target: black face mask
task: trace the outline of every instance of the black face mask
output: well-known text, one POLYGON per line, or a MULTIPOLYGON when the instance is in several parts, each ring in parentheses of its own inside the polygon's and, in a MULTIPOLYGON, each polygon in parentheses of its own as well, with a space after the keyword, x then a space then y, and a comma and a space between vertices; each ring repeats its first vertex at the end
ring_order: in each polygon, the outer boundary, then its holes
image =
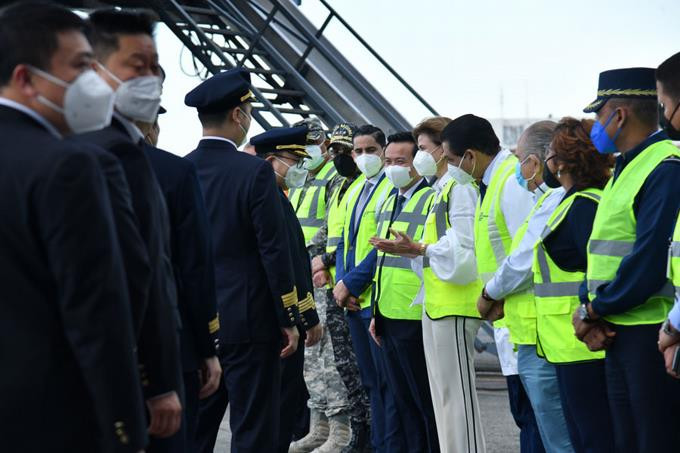
POLYGON ((337 171, 341 176, 346 177, 351 177, 355 175, 358 169, 351 155, 341 153, 335 156, 333 160, 333 163, 337 171))
POLYGON ((676 141, 680 140, 680 130, 676 129, 672 124, 672 120, 677 111, 680 106, 680 101, 676 106, 672 113, 670 118, 666 120, 664 113, 664 108, 659 104, 659 123, 662 129, 666 132, 670 139, 676 141))
POLYGON ((546 185, 551 188, 557 188, 561 187, 561 183, 550 170, 546 162, 545 161, 543 171, 543 179, 546 185))

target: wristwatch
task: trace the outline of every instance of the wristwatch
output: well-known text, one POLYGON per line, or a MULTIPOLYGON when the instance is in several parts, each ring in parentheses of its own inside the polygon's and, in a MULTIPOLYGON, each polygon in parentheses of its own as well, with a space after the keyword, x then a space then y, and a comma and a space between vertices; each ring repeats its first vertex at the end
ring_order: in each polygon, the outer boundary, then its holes
POLYGON ((491 297, 490 296, 487 291, 485 286, 484 288, 483 286, 482 295, 481 293, 482 298, 490 302, 497 302, 496 300, 491 297))
POLYGON ((580 320, 586 323, 591 323, 596 322, 590 316, 588 311, 587 304, 584 303, 579 306, 578 311, 578 316, 580 320))
POLYGON ((674 329, 669 319, 667 319, 663 322, 662 326, 662 330, 664 334, 671 336, 679 336, 680 332, 674 329))

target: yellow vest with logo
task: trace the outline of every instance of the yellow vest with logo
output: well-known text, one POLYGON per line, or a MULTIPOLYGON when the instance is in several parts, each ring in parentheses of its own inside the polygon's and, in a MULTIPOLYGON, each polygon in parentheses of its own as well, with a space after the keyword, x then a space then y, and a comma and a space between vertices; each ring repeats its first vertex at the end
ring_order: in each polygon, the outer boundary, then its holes
MULTIPOLYGON (((533 287, 528 289, 506 297, 504 307, 504 317, 505 323, 509 330, 510 338, 510 342, 516 345, 536 345, 536 313, 533 287)), ((542 205, 545 200, 553 191, 552 189, 546 192, 540 197, 523 223, 518 230, 512 242, 510 253, 511 254, 518 248, 528 229, 529 222, 533 215, 542 205)))
MULTIPOLYGON (((664 160, 673 156, 680 157, 680 151, 668 139, 651 145, 634 158, 623 170, 615 181, 610 180, 604 190, 596 215, 588 247, 587 281, 590 300, 595 299, 597 287, 613 281, 622 260, 632 252, 636 236, 636 220, 633 207, 635 198, 650 173, 664 160)), ((615 324, 628 325, 657 324, 666 318, 673 301, 673 286, 669 283, 643 303, 623 313, 606 316, 606 320, 615 324)))
MULTIPOLYGON (((326 253, 332 254, 336 252, 337 247, 342 237, 345 218, 347 210, 347 194, 352 191, 354 187, 358 184, 358 178, 351 183, 344 177, 342 183, 337 186, 334 191, 329 202, 327 222, 327 232, 326 253), (340 194, 343 189, 348 183, 349 186, 341 198, 340 194)), ((336 269, 333 265, 329 270, 332 280, 331 285, 335 283, 336 269)))
POLYGON ((536 330, 538 341, 538 353, 551 363, 567 363, 603 359, 605 355, 604 351, 591 352, 586 345, 575 337, 572 322, 572 316, 580 304, 579 289, 585 277, 585 273, 566 271, 557 266, 545 249, 543 243, 558 227, 567 216, 570 209, 577 197, 584 197, 599 203, 602 191, 598 189, 590 188, 575 193, 561 202, 548 220, 539 240, 534 247, 534 259, 533 263, 535 300, 537 317, 536 330))
MULTIPOLYGON (((439 319, 449 316, 459 316, 481 318, 476 306, 476 301, 482 289, 482 283, 480 279, 465 285, 458 285, 440 280, 429 265, 428 259, 424 256, 423 263, 423 281, 425 292, 425 312, 432 319, 439 319)), ((423 238, 423 242, 427 244, 433 244, 443 237, 451 226, 448 214, 449 208, 449 195, 452 187, 459 183, 452 177, 436 197, 433 206, 426 218, 423 238)))
MULTIPOLYGON (((419 291, 421 282, 419 276, 411 269, 411 259, 378 251, 377 267, 375 276, 374 306, 385 318, 404 320, 421 320, 422 309, 419 305, 411 306, 419 291)), ((423 235, 424 224, 435 193, 430 187, 424 187, 414 193, 404 205, 400 213, 393 220, 393 214, 397 199, 397 195, 393 194, 388 197, 379 213, 377 229, 379 238, 390 238, 390 228, 396 231, 404 232, 415 241, 420 241, 423 235)))
MULTIPOLYGON (((355 267, 364 260, 374 247, 369 243, 369 239, 377 234, 377 214, 378 204, 384 202, 393 187, 387 178, 383 175, 382 180, 373 188, 369 198, 366 203, 362 213, 357 211, 355 215, 360 217, 357 222, 358 229, 354 230, 355 238, 350 238, 349 234, 351 229, 352 213, 360 199, 360 195, 366 182, 366 178, 363 174, 357 180, 357 185, 347 192, 347 207, 343 229, 344 255, 345 266, 347 267, 348 252, 354 248, 354 263, 355 267)), ((359 296, 361 309, 369 307, 371 303, 371 285, 359 296)))
POLYGON ((305 187, 291 189, 289 196, 289 200, 294 208, 302 229, 306 243, 311 240, 323 224, 326 214, 326 187, 330 181, 337 173, 332 161, 328 161, 315 176, 305 187))
POLYGON ((674 288, 676 301, 680 301, 680 217, 679 215, 669 249, 669 274, 668 276, 674 288))

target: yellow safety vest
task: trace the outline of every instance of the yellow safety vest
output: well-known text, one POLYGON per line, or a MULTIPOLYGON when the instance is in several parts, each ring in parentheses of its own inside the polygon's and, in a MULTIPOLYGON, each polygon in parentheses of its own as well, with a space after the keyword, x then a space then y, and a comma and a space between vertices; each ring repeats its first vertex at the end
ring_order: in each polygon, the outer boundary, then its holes
POLYGON ((487 188, 483 201, 479 200, 475 215, 475 247, 478 271, 481 279, 485 283, 489 281, 510 251, 512 243, 512 237, 507 227, 501 207, 501 202, 503 190, 508 179, 514 175, 517 158, 513 155, 509 155, 504 161, 499 164, 487 188))
POLYGON ((591 352, 586 345, 575 337, 572 322, 572 315, 580 304, 579 290, 586 273, 566 271, 557 266, 545 249, 544 242, 558 227, 567 216, 570 209, 577 197, 584 197, 599 203, 602 191, 598 189, 590 188, 575 193, 561 202, 548 220, 539 240, 534 247, 534 258, 533 263, 535 300, 537 317, 536 324, 536 331, 538 339, 538 353, 551 363, 568 363, 601 359, 605 357, 604 351, 591 352))
MULTIPOLYGON (((587 281, 590 300, 595 299, 597 287, 612 281, 616 275, 621 262, 632 251, 636 237, 637 222, 633 208, 635 198, 650 173, 664 160, 673 156, 680 157, 680 151, 668 139, 653 144, 643 151, 625 167, 615 182, 611 179, 605 188, 597 211, 588 247, 587 281)), ((673 289, 670 281, 661 291, 640 305, 620 314, 605 316, 606 321, 621 325, 636 325, 661 323, 666 317, 672 305, 673 289)))
MULTIPOLYGON (((464 285, 458 285, 442 281, 438 278, 430 267, 428 257, 423 258, 423 281, 425 292, 425 312, 432 319, 439 319, 449 316, 461 316, 477 318, 481 317, 476 307, 476 302, 483 286, 480 279, 464 285)), ((443 237, 451 226, 448 215, 449 207, 449 195, 452 187, 459 183, 452 177, 436 197, 432 208, 426 219, 423 238, 424 243, 433 244, 443 237)))
POLYGON ((676 301, 680 301, 680 215, 677 222, 669 249, 669 261, 668 270, 669 268, 668 276, 674 287, 676 301))
POLYGON ((328 161, 320 170, 313 179, 308 180, 306 185, 300 189, 292 188, 289 194, 289 200, 294 208, 302 229, 306 243, 311 240, 323 224, 326 214, 326 187, 331 180, 337 173, 332 161, 328 161))
MULTIPOLYGON (((332 254, 336 252, 337 247, 342 237, 343 228, 347 209, 347 193, 352 191, 354 186, 358 185, 358 178, 351 183, 344 177, 342 183, 338 185, 333 192, 329 204, 327 222, 327 232, 326 253, 332 254), (350 184, 346 191, 340 196, 342 189, 348 184, 350 184)), ((331 284, 335 283, 336 269, 333 265, 329 270, 332 280, 331 284)))
MULTIPOLYGON (((533 287, 528 289, 506 297, 504 307, 504 317, 505 323, 509 330, 510 336, 510 342, 516 345, 536 345, 536 313, 533 287)), ((553 191, 552 189, 546 192, 539 198, 527 217, 518 230, 512 242, 510 255, 518 248, 528 229, 529 222, 533 215, 542 205, 545 200, 553 191)))
MULTIPOLYGON (((511 153, 503 162, 499 163, 488 187, 483 201, 478 201, 475 217, 475 227, 474 231, 475 245, 478 273, 484 284, 489 281, 510 251, 512 243, 512 237, 507 227, 501 205, 502 193, 508 179, 514 175, 517 158, 511 153)), ((505 327, 505 319, 494 322, 494 327, 505 327)))
MULTIPOLYGON (((377 234, 377 211, 379 202, 384 202, 390 191, 394 188, 387 178, 383 175, 382 180, 373 188, 369 198, 366 202, 363 212, 356 212, 355 215, 360 217, 357 224, 358 228, 354 230, 354 238, 350 238, 349 233, 351 228, 352 214, 359 200, 366 182, 365 176, 361 175, 357 180, 357 184, 346 194, 347 198, 346 205, 347 207, 343 229, 344 255, 345 266, 347 267, 348 253, 354 248, 354 267, 362 262, 373 249, 368 240, 377 234)), ((359 297, 361 309, 369 307, 371 303, 371 285, 369 285, 359 297)))
MULTIPOLYGON (((391 319, 408 320, 421 320, 422 309, 419 305, 412 306, 412 302, 416 297, 420 288, 420 279, 411 267, 411 259, 378 251, 377 268, 374 278, 375 290, 373 296, 375 308, 384 316, 391 319)), ((379 237, 390 238, 389 227, 396 231, 404 232, 415 241, 420 241, 422 237, 425 221, 435 193, 430 187, 423 187, 414 193, 404 205, 400 213, 392 220, 397 199, 397 195, 393 194, 388 197, 379 213, 377 230, 379 237)))

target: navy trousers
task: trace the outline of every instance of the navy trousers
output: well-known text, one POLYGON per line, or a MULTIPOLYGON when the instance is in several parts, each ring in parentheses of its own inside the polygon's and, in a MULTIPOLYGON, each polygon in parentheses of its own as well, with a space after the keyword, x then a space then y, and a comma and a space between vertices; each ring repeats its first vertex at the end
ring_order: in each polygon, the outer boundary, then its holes
MULTIPOLYGON (((419 338, 405 339, 398 338, 386 332, 382 337, 382 350, 385 362, 385 371, 389 389, 394 398, 409 453, 428 452, 440 452, 436 424, 430 391, 421 332, 419 338)), ((420 327, 420 321, 413 321, 420 327)))
POLYGON ((510 409, 516 424, 520 430, 520 443, 521 453, 546 453, 543 445, 530 401, 518 375, 506 376, 510 407, 510 409))
POLYGON ((278 445, 281 378, 281 361, 279 357, 281 345, 279 341, 268 343, 222 344, 220 350, 220 358, 223 370, 223 379, 217 392, 209 398, 200 401, 196 444, 196 452, 213 453, 219 427, 223 419, 228 405, 230 405, 231 453, 275 452, 278 445))
POLYGON ((680 441, 680 384, 666 373, 663 358, 657 348, 659 324, 633 326, 613 326, 616 333, 613 344, 606 352, 605 366, 607 389, 617 451, 636 452, 644 453, 670 451, 676 449, 680 441))
POLYGON ((304 352, 306 335, 302 333, 299 338, 298 346, 296 352, 292 355, 282 360, 281 380, 279 437, 277 451, 280 453, 287 453, 295 430, 303 415, 306 398, 306 386, 303 373, 304 367, 304 352))
POLYGON ((376 453, 397 453, 403 451, 406 447, 405 440, 402 435, 400 424, 395 427, 395 422, 399 420, 394 400, 389 391, 383 370, 385 365, 382 355, 378 347, 370 336, 368 329, 371 318, 363 317, 361 312, 348 312, 347 317, 352 343, 357 360, 362 383, 369 396, 371 411, 371 443, 376 453), (381 373, 377 374, 380 368, 381 373))
POLYGON ((589 362, 555 365, 563 409, 572 445, 576 453, 612 453, 626 449, 615 449, 613 430, 608 402, 604 359, 589 362))

